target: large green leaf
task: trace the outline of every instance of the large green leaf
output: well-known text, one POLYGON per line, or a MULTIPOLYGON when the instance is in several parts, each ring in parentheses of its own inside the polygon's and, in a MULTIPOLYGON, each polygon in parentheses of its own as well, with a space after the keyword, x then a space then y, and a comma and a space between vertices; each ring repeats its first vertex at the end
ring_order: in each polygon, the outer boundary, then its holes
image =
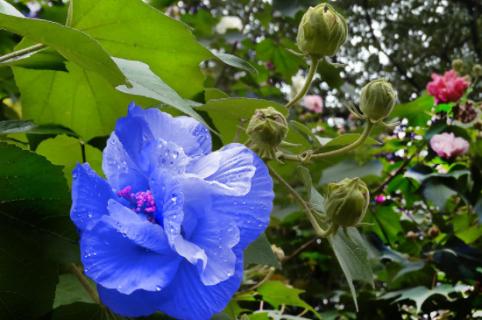
POLYGON ((421 126, 426 124, 427 120, 429 120, 431 116, 428 113, 434 105, 434 97, 427 95, 423 95, 418 98, 410 102, 403 104, 397 105, 394 109, 391 115, 392 117, 407 118, 410 124, 414 126, 421 126))
MULTIPOLYGON (((69 184, 71 184, 72 178, 72 171, 77 163, 83 162, 82 155, 82 150, 80 141, 78 139, 62 135, 42 141, 35 151, 39 154, 45 156, 48 160, 54 164, 63 166, 64 174, 69 184)), ((102 152, 98 149, 86 144, 84 147, 85 156, 86 160, 95 171, 100 174, 102 173, 102 152)))
POLYGON ((363 177, 370 176, 380 176, 382 172, 383 167, 380 161, 376 160, 369 161, 363 165, 359 165, 356 161, 352 160, 346 160, 324 170, 320 179, 319 184, 322 185, 332 182, 340 181, 345 178, 363 177))
POLYGON ((196 41, 188 26, 167 16, 140 0, 72 0, 71 4, 72 18, 72 26, 88 34, 98 41, 113 56, 131 60, 138 60, 148 64, 152 71, 183 96, 191 97, 202 91, 204 78, 199 67, 200 62, 214 57, 209 51, 196 41))
POLYGON ((206 112, 221 135, 222 143, 230 143, 235 139, 240 142, 244 142, 247 138, 245 131, 247 124, 257 108, 265 108, 271 106, 286 115, 288 111, 284 107, 274 102, 260 99, 244 98, 227 98, 225 99, 214 99, 210 100, 203 106, 196 108, 196 110, 206 112))
MULTIPOLYGON (((32 245, 32 239, 25 236, 31 234, 27 228, 19 229, 14 225, 6 221, 3 215, 2 203, 0 203, 0 314, 0 319, 18 320, 31 319, 36 319, 40 316, 49 311, 53 302, 57 279, 58 267, 52 262, 44 258, 42 251, 32 245)), ((5 181, 0 181, 1 186, 5 181)))
POLYGON ((150 98, 158 101, 162 103, 173 107, 205 124, 204 120, 199 114, 194 111, 189 102, 180 97, 178 93, 171 88, 166 83, 150 70, 149 66, 141 62, 115 58, 115 61, 128 78, 131 85, 129 86, 123 85, 116 87, 119 91, 130 94, 150 98))
POLYGON ((54 259, 63 260, 77 255, 75 248, 76 232, 69 220, 68 214, 70 203, 70 195, 61 168, 53 165, 44 158, 33 153, 8 144, 0 144, 0 302, 0 319, 35 319, 49 310, 52 304, 57 280, 58 267, 54 259))
POLYGON ((12 145, 0 143, 0 203, 0 224, 7 225, 25 235, 25 239, 30 238, 32 249, 37 248, 53 259, 64 261, 77 261, 77 233, 69 218, 70 200, 70 194, 61 167, 53 165, 43 157, 31 152, 23 150, 12 145))
POLYGON ((373 274, 368 259, 368 252, 363 240, 357 229, 353 227, 350 227, 345 229, 339 229, 334 235, 330 235, 328 239, 334 251, 338 261, 342 269, 347 281, 357 310, 358 310, 358 305, 356 295, 356 291, 353 282, 355 280, 363 281, 372 285, 373 287, 373 274))
MULTIPOLYGON (((114 85, 123 83, 127 80, 105 50, 96 41, 86 34, 77 30, 62 25, 57 23, 45 20, 24 18, 16 16, 12 16, 4 13, 0 13, 0 28, 19 34, 30 39, 44 44, 56 50, 67 59, 76 63, 85 69, 97 73, 101 75, 114 85)), ((24 57, 30 57, 29 53, 24 57)))
POLYGON ((19 68, 14 68, 15 79, 22 95, 23 115, 24 119, 32 119, 38 124, 58 124, 73 130, 81 136, 85 141, 97 136, 108 135, 114 127, 116 119, 126 114, 128 104, 133 98, 115 90, 103 77, 94 72, 87 71, 72 63, 67 63, 68 73, 59 71, 43 70, 35 70, 19 68))

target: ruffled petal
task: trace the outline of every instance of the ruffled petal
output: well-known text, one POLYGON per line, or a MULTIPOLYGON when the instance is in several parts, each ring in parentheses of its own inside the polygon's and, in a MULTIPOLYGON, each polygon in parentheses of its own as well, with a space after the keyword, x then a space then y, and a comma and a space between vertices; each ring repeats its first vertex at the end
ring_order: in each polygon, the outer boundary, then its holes
POLYGON ((207 286, 202 283, 200 276, 195 267, 187 263, 182 263, 177 274, 171 285, 160 293, 159 304, 159 310, 177 319, 196 320, 210 319, 215 314, 223 310, 239 287, 242 279, 243 265, 242 251, 236 248, 235 253, 237 258, 235 271, 232 277, 218 284, 211 286, 207 286))
POLYGON ((137 290, 129 294, 124 294, 114 289, 108 289, 101 286, 96 286, 102 303, 109 307, 114 312, 125 317, 138 317, 151 315, 157 311, 159 298, 160 293, 142 290, 137 290))
POLYGON ((238 244, 240 237, 239 230, 235 224, 228 221, 224 221, 212 213, 206 213, 203 217, 198 220, 196 230, 193 235, 189 240, 196 244, 205 251, 207 258, 207 262, 204 268, 198 268, 201 278, 203 285, 215 285, 231 277, 235 271, 236 257, 233 251, 233 247, 238 244))
MULTIPOLYGON (((251 187, 248 193, 244 196, 216 195, 212 196, 212 210, 218 214, 218 219, 222 220, 227 219, 232 219, 240 230, 240 240, 238 246, 244 249, 262 233, 268 225, 270 220, 270 214, 274 197, 272 179, 264 162, 253 152, 249 149, 245 148, 252 156, 253 161, 252 164, 256 169, 250 183, 251 187)), ((240 148, 236 145, 232 146, 231 143, 223 149, 240 148)))
POLYGON ((70 215, 72 220, 81 231, 92 228, 102 216, 108 214, 107 207, 108 200, 115 197, 110 186, 92 170, 90 166, 87 164, 78 164, 73 170, 72 193, 72 205, 70 215))
POLYGON ((205 251, 195 244, 185 239, 182 233, 182 226, 184 219, 184 213, 183 209, 184 203, 184 196, 180 187, 179 181, 174 177, 170 176, 168 172, 158 171, 150 178, 150 186, 158 208, 163 208, 157 211, 163 216, 156 216, 156 220, 162 221, 167 238, 172 248, 181 256, 194 265, 199 265, 204 268, 207 261, 207 257, 205 251))
POLYGON ((183 148, 186 155, 193 157, 204 155, 210 153, 212 146, 210 133, 207 128, 193 118, 182 116, 175 118, 168 114, 154 108, 147 109, 145 110, 132 104, 129 107, 129 112, 128 117, 142 119, 148 126, 154 138, 156 139, 160 138, 166 141, 172 142, 183 148))
POLYGON ((107 142, 106 147, 103 152, 103 160, 102 167, 104 174, 105 174, 110 185, 118 191, 127 186, 131 186, 134 191, 143 190, 147 189, 147 180, 143 172, 131 158, 115 133, 112 133, 107 142))
POLYGON ((131 210, 114 201, 109 201, 109 208, 110 216, 105 216, 89 231, 84 232, 81 239, 82 260, 86 274, 98 284, 109 289, 115 289, 121 293, 128 294, 140 289, 157 292, 163 289, 172 279, 177 270, 180 260, 179 256, 167 245, 167 240, 160 225, 151 223, 131 210))
POLYGON ((213 191, 220 194, 235 196, 244 196, 251 190, 251 181, 257 168, 254 166, 255 154, 243 145, 239 144, 230 144, 217 151, 212 153, 193 162, 188 169, 188 173, 202 179, 208 183, 213 191))

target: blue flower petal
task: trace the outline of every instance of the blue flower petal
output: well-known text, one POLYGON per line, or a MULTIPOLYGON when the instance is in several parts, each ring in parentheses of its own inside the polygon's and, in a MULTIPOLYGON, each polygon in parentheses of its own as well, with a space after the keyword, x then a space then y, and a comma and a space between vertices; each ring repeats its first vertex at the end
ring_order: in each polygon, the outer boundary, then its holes
POLYGON ((114 289, 108 289, 101 286, 96 286, 102 303, 109 307, 114 312, 125 317, 136 317, 147 316, 154 313, 158 310, 159 293, 142 290, 137 290, 129 294, 123 294, 114 289))
POLYGON ((213 315, 222 311, 226 306, 239 287, 242 279, 243 265, 242 251, 235 247, 236 261, 236 267, 233 276, 217 285, 207 286, 203 284, 195 267, 187 263, 182 263, 177 274, 171 285, 161 292, 159 299, 159 310, 177 319, 196 320, 210 319, 213 315))
POLYGON ((255 173, 256 169, 254 165, 255 154, 243 145, 239 144, 230 144, 230 145, 197 160, 192 162, 187 172, 205 180, 216 193, 235 196, 244 196, 251 190, 251 181, 255 173))
POLYGON ((88 164, 78 164, 73 170, 72 193, 72 205, 70 215, 72 220, 81 231, 92 228, 102 216, 108 214, 107 207, 108 200, 115 197, 110 186, 100 177, 94 172, 88 164))
POLYGON ((103 160, 102 167, 103 171, 106 176, 109 183, 112 187, 118 191, 127 186, 131 186, 134 191, 144 190, 147 189, 147 180, 141 170, 128 154, 116 134, 117 133, 112 133, 107 142, 106 147, 103 152, 103 160))
POLYGON ((174 118, 174 117, 155 108, 143 109, 132 104, 129 107, 128 117, 132 118, 141 119, 148 125, 154 139, 160 138, 166 141, 172 142, 183 148, 186 155, 193 157, 204 155, 210 153, 212 146, 210 133, 207 128, 197 121, 192 118, 184 116, 174 118))
POLYGON ((198 264, 198 270, 200 274, 203 285, 215 285, 233 276, 237 258, 233 252, 233 247, 238 244, 240 237, 239 230, 235 224, 228 221, 220 219, 215 212, 211 212, 203 211, 203 216, 198 218, 196 229, 189 241, 197 245, 205 251, 207 258, 207 263, 203 269, 198 264))
POLYGON ((115 289, 121 293, 128 294, 140 289, 155 292, 159 291, 170 283, 177 270, 180 260, 179 256, 167 245, 167 240, 162 229, 159 225, 148 222, 145 218, 111 199, 109 203, 110 216, 105 216, 90 230, 83 233, 81 240, 81 246, 82 260, 86 274, 98 284, 109 289, 115 289))
POLYGON ((172 248, 181 256, 194 265, 201 265, 203 269, 207 262, 207 256, 203 249, 191 242, 186 240, 182 233, 182 226, 184 219, 184 213, 183 209, 184 203, 184 197, 178 180, 162 171, 159 171, 150 178, 150 186, 158 208, 158 212, 162 213, 162 217, 155 218, 162 221, 167 238, 172 248))
MULTIPOLYGON (((210 205, 213 211, 218 214, 218 219, 222 221, 234 221, 240 232, 240 241, 239 246, 244 249, 264 231, 269 223, 274 196, 272 179, 265 164, 253 151, 239 144, 230 144, 222 148, 219 152, 215 152, 204 158, 190 168, 194 172, 203 177, 210 185, 213 192, 210 196, 203 195, 204 202, 200 202, 198 197, 190 193, 186 195, 186 199, 193 200, 194 205, 205 204, 211 201, 210 205), (218 163, 214 161, 206 161, 212 155, 218 153, 223 156, 212 156, 221 159, 218 163), (229 186, 221 192, 220 185, 229 186), (229 194, 226 190, 238 190, 229 194), (250 186, 246 192, 246 185, 250 186)), ((201 188, 187 185, 186 190, 200 189, 201 188)))

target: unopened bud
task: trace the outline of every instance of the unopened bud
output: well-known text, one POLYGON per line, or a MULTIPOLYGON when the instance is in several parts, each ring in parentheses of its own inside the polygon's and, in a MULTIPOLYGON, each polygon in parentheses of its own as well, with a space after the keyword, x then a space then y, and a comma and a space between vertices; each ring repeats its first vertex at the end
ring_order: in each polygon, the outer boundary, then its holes
POLYGON ((297 44, 300 50, 305 54, 318 57, 331 56, 335 55, 341 46, 346 40, 348 33, 348 29, 347 24, 344 18, 328 4, 322 3, 314 7, 310 7, 303 16, 299 26, 297 37, 297 44))
POLYGON ((452 69, 456 71, 456 72, 460 74, 463 73, 464 65, 464 64, 463 60, 459 59, 454 59, 452 62, 452 69))
POLYGON ((477 78, 482 76, 482 66, 479 64, 475 64, 472 68, 472 72, 473 76, 477 78))
POLYGON ((355 226, 362 221, 368 208, 370 198, 369 191, 365 183, 360 178, 352 178, 354 179, 345 178, 342 181, 328 184, 327 194, 325 200, 325 211, 332 223, 336 226, 348 227, 355 226))
POLYGON ((268 107, 268 108, 256 110, 255 114, 250 119, 246 132, 250 140, 248 146, 260 155, 264 159, 276 159, 276 152, 279 146, 288 133, 288 124, 284 115, 272 107, 268 107))
POLYGON ((360 100, 360 109, 367 119, 374 123, 384 119, 392 112, 397 100, 397 93, 389 82, 384 79, 378 79, 370 82, 362 88, 360 100))

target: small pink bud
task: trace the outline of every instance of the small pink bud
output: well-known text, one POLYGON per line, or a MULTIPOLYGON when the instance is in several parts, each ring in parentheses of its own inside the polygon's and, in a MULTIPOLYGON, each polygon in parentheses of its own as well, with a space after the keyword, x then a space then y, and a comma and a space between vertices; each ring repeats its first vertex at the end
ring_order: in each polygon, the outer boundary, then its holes
POLYGON ((323 110, 323 101, 321 97, 317 95, 308 95, 306 96, 305 96, 303 101, 303 105, 306 109, 315 113, 321 113, 323 110))
POLYGON ((375 196, 375 201, 377 204, 381 204, 381 203, 385 202, 386 198, 383 194, 380 194, 375 196))

